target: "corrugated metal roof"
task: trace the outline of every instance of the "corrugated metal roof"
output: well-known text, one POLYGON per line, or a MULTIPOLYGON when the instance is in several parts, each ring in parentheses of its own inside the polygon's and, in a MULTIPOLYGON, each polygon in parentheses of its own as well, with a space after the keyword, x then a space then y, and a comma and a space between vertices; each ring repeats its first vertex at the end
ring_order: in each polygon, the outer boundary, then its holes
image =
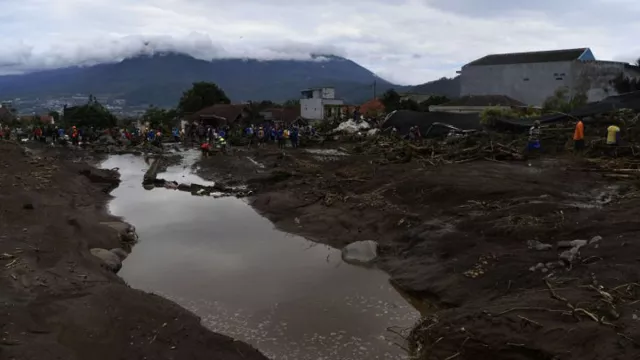
POLYGON ((525 52, 518 53, 496 54, 488 55, 464 65, 466 66, 505 65, 510 64, 533 63, 557 62, 577 60, 589 48, 577 48, 575 49, 569 49, 545 51, 525 52))

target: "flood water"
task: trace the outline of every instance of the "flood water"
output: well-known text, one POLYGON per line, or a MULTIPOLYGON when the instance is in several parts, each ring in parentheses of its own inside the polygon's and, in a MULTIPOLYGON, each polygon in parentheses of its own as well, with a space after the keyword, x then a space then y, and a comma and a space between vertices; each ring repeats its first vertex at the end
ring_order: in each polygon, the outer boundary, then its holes
MULTIPOLYGON (((130 155, 110 156, 101 166, 105 168, 119 168, 122 184, 111 193, 116 197, 110 202, 110 211, 136 226, 140 240, 124 263, 119 274, 133 287, 165 296, 197 314, 210 329, 252 344, 272 359, 295 360, 401 359, 407 357, 395 343, 402 344, 402 339, 386 329, 409 328, 420 316, 389 284, 387 275, 379 270, 356 267, 342 262, 339 251, 274 229, 272 224, 253 210, 244 200, 232 198, 197 197, 185 192, 160 188, 144 190, 141 183, 144 172, 148 166, 141 157, 130 155)), ((206 184, 203 180, 192 174, 190 163, 198 153, 188 152, 183 165, 170 167, 159 177, 180 182, 206 184)))

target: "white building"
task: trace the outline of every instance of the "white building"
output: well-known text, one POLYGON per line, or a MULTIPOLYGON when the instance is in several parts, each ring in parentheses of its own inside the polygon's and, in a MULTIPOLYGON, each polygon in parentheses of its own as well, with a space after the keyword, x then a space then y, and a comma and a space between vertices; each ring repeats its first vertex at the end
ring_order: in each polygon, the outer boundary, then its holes
POLYGON ((640 78, 640 68, 623 62, 603 61, 598 61, 589 48, 572 49, 488 55, 464 65, 460 72, 461 96, 504 95, 529 105, 539 106, 559 88, 567 88, 570 97, 583 92, 588 97, 588 101, 598 101, 608 96, 617 94, 611 83, 616 77, 621 75, 627 78, 640 78))
POLYGON ((331 87, 324 87, 322 88, 314 88, 301 91, 300 107, 301 109, 300 116, 305 119, 312 120, 323 120, 332 116, 339 116, 340 110, 344 104, 344 100, 335 98, 335 89, 331 87))

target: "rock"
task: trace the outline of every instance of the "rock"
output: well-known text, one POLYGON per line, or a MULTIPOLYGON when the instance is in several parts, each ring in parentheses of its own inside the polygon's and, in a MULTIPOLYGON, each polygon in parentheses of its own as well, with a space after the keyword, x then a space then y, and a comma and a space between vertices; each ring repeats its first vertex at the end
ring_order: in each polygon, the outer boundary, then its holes
POLYGON ((343 261, 351 264, 364 265, 372 263, 377 257, 377 252, 378 246, 377 242, 370 240, 366 240, 364 241, 359 241, 352 243, 348 245, 343 248, 341 253, 343 261))
POLYGON ((557 243, 557 247, 560 248, 566 248, 581 247, 587 245, 587 240, 572 240, 570 241, 560 241, 557 243))
POLYGON ((108 250, 99 248, 90 249, 91 254, 96 257, 100 259, 105 267, 110 270, 116 273, 121 269, 122 263, 118 255, 108 250))
POLYGON ((118 232, 121 241, 126 242, 136 242, 138 238, 137 233, 136 235, 135 227, 127 223, 123 222, 101 222, 102 225, 105 225, 118 232))
POLYGON ((106 135, 103 135, 98 138, 98 142, 104 144, 114 145, 117 143, 115 139, 112 136, 108 135, 104 134, 106 135))
POLYGON ((579 247, 574 247, 570 249, 563 252, 559 255, 559 259, 563 261, 569 265, 571 264, 579 253, 579 247))
POLYGON ((574 240, 570 242, 572 248, 573 247, 577 247, 579 248, 584 246, 587 245, 588 241, 586 240, 574 240))
POLYGON ((128 257, 128 254, 124 249, 120 248, 113 248, 115 249, 111 249, 110 251, 118 256, 121 261, 122 261, 128 257))
POLYGON ((540 241, 534 240, 530 240, 529 239, 528 244, 529 249, 534 249, 538 251, 544 251, 552 249, 553 246, 551 244, 541 243, 540 241))
POLYGON ((601 236, 597 235, 598 236, 594 236, 589 242, 590 245, 595 243, 599 243, 603 238, 601 236))

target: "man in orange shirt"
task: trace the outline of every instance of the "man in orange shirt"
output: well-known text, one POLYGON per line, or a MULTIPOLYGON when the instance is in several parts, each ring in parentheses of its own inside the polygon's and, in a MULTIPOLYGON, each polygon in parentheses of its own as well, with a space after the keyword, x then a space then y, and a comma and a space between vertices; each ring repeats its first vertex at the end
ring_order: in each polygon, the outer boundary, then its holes
POLYGON ((584 126, 582 121, 580 120, 579 119, 576 125, 573 137, 574 143, 574 148, 576 152, 580 152, 584 149, 585 145, 584 138, 584 126))

